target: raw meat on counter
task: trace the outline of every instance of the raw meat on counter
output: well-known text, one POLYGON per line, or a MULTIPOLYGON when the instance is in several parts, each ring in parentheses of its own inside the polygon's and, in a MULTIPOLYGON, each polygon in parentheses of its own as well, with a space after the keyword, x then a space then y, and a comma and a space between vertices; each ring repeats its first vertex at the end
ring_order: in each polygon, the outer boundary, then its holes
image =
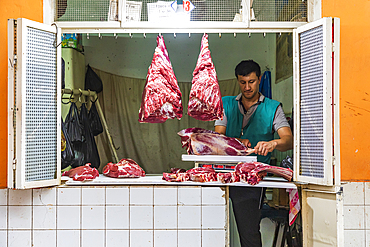
POLYGON ((259 162, 239 162, 235 168, 235 171, 231 172, 215 172, 214 168, 204 167, 198 167, 190 169, 184 173, 185 169, 173 168, 171 169, 171 173, 163 173, 163 178, 161 179, 171 182, 182 182, 186 181, 201 182, 212 182, 217 181, 223 183, 228 183, 241 182, 248 183, 252 185, 256 185, 265 177, 267 173, 271 173, 284 178, 289 181, 293 180, 292 179, 293 173, 292 169, 272 166, 259 162))
POLYGON ((193 168, 186 171, 183 169, 175 168, 171 168, 171 173, 163 173, 163 175, 162 179, 171 182, 182 182, 186 181, 201 182, 208 182, 217 181, 217 177, 216 173, 213 168, 207 168, 200 167, 196 168, 193 168))
POLYGON ((292 180, 293 172, 292 170, 288 168, 284 168, 275 166, 271 166, 260 162, 246 162, 244 163, 240 162, 235 168, 235 172, 240 178, 241 182, 246 182, 252 185, 258 184, 268 172, 284 178, 289 181, 291 181, 292 180))
POLYGON ((188 108, 188 112, 189 116, 199 120, 206 121, 218 120, 223 118, 223 107, 221 98, 221 94, 219 86, 215 68, 211 58, 208 42, 208 35, 204 34, 202 38, 201 44, 201 48, 197 63, 193 73, 192 85, 189 97, 188 108))
POLYGON ((92 164, 88 163, 84 166, 80 166, 72 169, 68 171, 63 172, 62 176, 67 176, 71 178, 73 178, 74 181, 81 181, 90 180, 94 179, 99 176, 99 173, 97 169, 95 168, 91 168, 90 165, 92 164))
POLYGON ((103 169, 103 174, 106 176, 116 178, 134 178, 143 177, 145 176, 145 172, 135 161, 131 159, 125 158, 126 159, 122 159, 117 163, 115 164, 111 162, 106 165, 103 169))
POLYGON ((139 122, 156 123, 162 123, 169 119, 175 119, 173 118, 181 119, 183 113, 183 109, 181 99, 182 95, 179 88, 168 54, 164 41, 163 36, 158 36, 157 39, 157 47, 156 47, 152 62, 148 70, 145 86, 142 95, 142 100, 139 112, 139 122))
POLYGON ((186 147, 188 155, 227 155, 234 156, 247 155, 255 151, 246 147, 245 145, 235 138, 225 136, 216 132, 199 128, 188 128, 177 133, 181 138, 182 143, 182 147, 186 147))
POLYGON ((240 181, 240 177, 234 172, 221 172, 217 173, 217 181, 218 181, 222 183, 231 183, 238 182, 240 181))

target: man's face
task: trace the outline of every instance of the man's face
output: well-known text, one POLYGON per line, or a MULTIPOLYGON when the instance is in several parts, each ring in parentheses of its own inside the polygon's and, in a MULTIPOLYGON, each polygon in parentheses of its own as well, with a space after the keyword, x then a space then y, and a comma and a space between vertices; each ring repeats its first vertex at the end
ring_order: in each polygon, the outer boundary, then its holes
POLYGON ((244 98, 249 99, 254 99, 260 96, 257 96, 259 91, 259 87, 261 76, 259 78, 257 77, 255 72, 252 72, 246 76, 238 75, 238 80, 241 91, 242 94, 244 98))

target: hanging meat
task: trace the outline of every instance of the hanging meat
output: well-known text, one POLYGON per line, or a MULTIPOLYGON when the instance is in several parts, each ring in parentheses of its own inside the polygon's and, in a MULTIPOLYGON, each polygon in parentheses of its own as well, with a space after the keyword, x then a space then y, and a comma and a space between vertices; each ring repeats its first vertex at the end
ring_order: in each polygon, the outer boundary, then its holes
POLYGON ((193 73, 192 85, 189 98, 188 107, 188 115, 196 119, 204 121, 209 121, 221 119, 223 118, 223 107, 221 98, 221 94, 219 86, 215 68, 211 58, 208 42, 208 35, 204 34, 202 38, 201 44, 201 48, 197 63, 193 73))
POLYGON ((157 47, 156 47, 152 62, 148 70, 145 86, 142 95, 142 100, 139 112, 139 122, 156 123, 163 123, 168 119, 172 119, 176 118, 180 120, 182 116, 183 112, 181 97, 182 97, 168 54, 164 41, 163 36, 157 36, 157 47))
POLYGON ((181 138, 182 143, 182 147, 185 147, 187 149, 187 153, 191 155, 228 155, 232 156, 247 155, 253 152, 255 149, 248 149, 245 145, 235 138, 228 137, 213 131, 203 129, 199 128, 188 128, 177 133, 181 138))
POLYGON ((86 165, 77 167, 72 169, 68 171, 63 172, 62 176, 67 176, 71 178, 76 181, 81 181, 90 180, 94 179, 99 176, 99 173, 97 169, 95 168, 91 168, 90 165, 92 164, 88 163, 86 165))
POLYGON ((122 159, 117 163, 115 164, 111 162, 106 165, 103 169, 103 174, 110 177, 117 178, 134 178, 143 177, 145 176, 145 172, 135 161, 131 159, 125 158, 126 159, 122 159))

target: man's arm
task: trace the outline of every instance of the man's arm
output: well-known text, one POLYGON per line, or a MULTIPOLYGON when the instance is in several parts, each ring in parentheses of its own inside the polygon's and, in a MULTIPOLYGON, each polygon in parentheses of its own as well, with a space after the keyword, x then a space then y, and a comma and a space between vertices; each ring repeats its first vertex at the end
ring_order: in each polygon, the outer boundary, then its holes
MULTIPOLYGON (((215 132, 217 132, 221 134, 226 135, 226 126, 218 125, 216 125, 215 128, 215 132)), ((245 145, 246 147, 250 148, 251 146, 251 144, 248 139, 235 138, 237 139, 245 145)))
POLYGON ((258 142, 254 149, 256 154, 262 155, 266 156, 269 152, 271 152, 275 149, 282 152, 289 150, 293 148, 293 136, 290 128, 288 127, 280 127, 277 132, 280 138, 281 139, 275 139, 271 141, 267 142, 264 141, 258 142))

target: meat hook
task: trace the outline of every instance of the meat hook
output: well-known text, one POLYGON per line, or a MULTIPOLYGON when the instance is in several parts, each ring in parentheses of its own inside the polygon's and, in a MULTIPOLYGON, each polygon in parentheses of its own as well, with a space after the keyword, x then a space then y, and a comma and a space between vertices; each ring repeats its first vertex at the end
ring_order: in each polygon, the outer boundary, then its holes
POLYGON ((263 37, 265 38, 266 37, 266 33, 263 33, 263 37))
POLYGON ((129 37, 132 38, 132 34, 130 33, 129 32, 129 37))
POLYGON ((118 37, 116 33, 114 33, 114 38, 117 39, 118 37))
POLYGON ((101 38, 102 40, 102 37, 100 33, 98 35, 100 40, 101 38))
POLYGON ((191 37, 191 33, 189 33, 189 39, 191 37))
POLYGON ((89 33, 85 34, 87 35, 87 39, 89 39, 89 33))
POLYGON ((174 33, 174 38, 176 38, 176 33, 174 33))
POLYGON ((248 34, 249 38, 251 37, 251 33, 248 34))
POLYGON ((221 38, 221 33, 219 33, 219 38, 221 38))
POLYGON ((234 33, 234 38, 236 38, 236 33, 234 33))
POLYGON ((143 32, 143 37, 146 38, 146 34, 144 33, 143 32))

